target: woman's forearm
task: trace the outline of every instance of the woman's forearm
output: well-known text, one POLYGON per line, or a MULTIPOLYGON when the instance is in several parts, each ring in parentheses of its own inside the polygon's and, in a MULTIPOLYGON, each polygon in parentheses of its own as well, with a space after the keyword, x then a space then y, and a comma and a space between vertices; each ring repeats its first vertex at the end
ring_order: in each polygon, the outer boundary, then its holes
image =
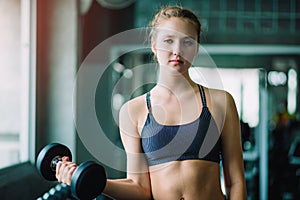
POLYGON ((247 200, 247 196, 246 187, 244 183, 243 182, 239 183, 238 182, 233 184, 228 188, 227 192, 228 190, 227 194, 230 200, 247 200))
POLYGON ((120 200, 123 199, 128 199, 132 200, 137 199, 141 200, 144 199, 146 200, 151 199, 151 192, 150 188, 146 188, 130 179, 120 179, 112 180, 108 179, 104 190, 103 193, 104 194, 114 199, 120 200))

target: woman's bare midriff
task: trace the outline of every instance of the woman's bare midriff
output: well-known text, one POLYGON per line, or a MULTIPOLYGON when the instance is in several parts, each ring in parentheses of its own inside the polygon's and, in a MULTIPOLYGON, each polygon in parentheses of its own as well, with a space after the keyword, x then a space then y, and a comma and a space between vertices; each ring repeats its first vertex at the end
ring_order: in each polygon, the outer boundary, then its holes
POLYGON ((155 200, 174 200, 178 199, 187 200, 197 200, 201 199, 208 200, 224 200, 223 194, 221 189, 220 180, 220 171, 219 164, 214 162, 198 160, 188 160, 184 161, 175 161, 150 167, 150 172, 152 193, 155 200))

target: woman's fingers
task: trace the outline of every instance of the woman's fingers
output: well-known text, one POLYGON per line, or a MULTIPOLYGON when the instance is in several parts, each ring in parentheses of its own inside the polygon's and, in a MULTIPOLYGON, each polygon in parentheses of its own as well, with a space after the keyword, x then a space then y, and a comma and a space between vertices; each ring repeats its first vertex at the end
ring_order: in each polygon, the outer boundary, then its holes
POLYGON ((64 156, 63 158, 62 156, 62 161, 70 161, 70 158, 66 156, 64 156))
POLYGON ((77 167, 78 166, 74 163, 68 163, 64 169, 63 174, 62 182, 68 185, 71 185, 71 179, 73 174, 77 167))
POLYGON ((75 163, 67 161, 69 159, 64 159, 63 157, 63 161, 58 163, 56 167, 56 177, 59 182, 69 185, 71 184, 71 179, 73 174, 77 167, 77 165, 75 163))

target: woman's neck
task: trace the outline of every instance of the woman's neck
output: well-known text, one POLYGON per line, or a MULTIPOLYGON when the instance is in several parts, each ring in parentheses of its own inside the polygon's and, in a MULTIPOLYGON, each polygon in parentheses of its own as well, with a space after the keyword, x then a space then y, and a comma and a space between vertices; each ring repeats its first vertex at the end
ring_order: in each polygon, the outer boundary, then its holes
POLYGON ((169 74, 161 73, 160 71, 158 78, 157 85, 165 88, 169 90, 173 93, 182 93, 188 91, 192 89, 194 90, 197 85, 190 77, 188 73, 189 72, 183 73, 175 73, 169 74))

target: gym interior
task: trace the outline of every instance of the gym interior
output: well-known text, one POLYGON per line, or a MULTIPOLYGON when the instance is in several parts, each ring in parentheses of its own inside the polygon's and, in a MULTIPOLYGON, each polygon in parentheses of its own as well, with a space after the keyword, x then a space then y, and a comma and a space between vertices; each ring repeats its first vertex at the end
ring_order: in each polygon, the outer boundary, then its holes
MULTIPOLYGON (((49 199, 55 194, 63 199, 64 187, 56 182, 46 180, 37 172, 36 163, 38 154, 45 145, 52 143, 58 143, 66 145, 72 153, 73 160, 77 163, 88 161, 100 162, 105 168, 109 178, 125 178, 126 160, 118 129, 118 112, 123 103, 137 95, 144 93, 153 87, 157 75, 152 53, 145 36, 153 15, 162 5, 181 5, 191 9, 199 15, 203 28, 199 53, 190 72, 195 81, 208 86, 225 89, 233 95, 236 103, 241 123, 241 134, 248 200, 293 200, 300 199, 300 154, 299 93, 298 89, 300 62, 300 1, 294 0, 185 0, 180 1, 156 0, 0 0, 0 7, 0 94, 0 198, 4 200, 25 199, 49 199)), ((109 199, 101 194, 97 199, 109 199)))

